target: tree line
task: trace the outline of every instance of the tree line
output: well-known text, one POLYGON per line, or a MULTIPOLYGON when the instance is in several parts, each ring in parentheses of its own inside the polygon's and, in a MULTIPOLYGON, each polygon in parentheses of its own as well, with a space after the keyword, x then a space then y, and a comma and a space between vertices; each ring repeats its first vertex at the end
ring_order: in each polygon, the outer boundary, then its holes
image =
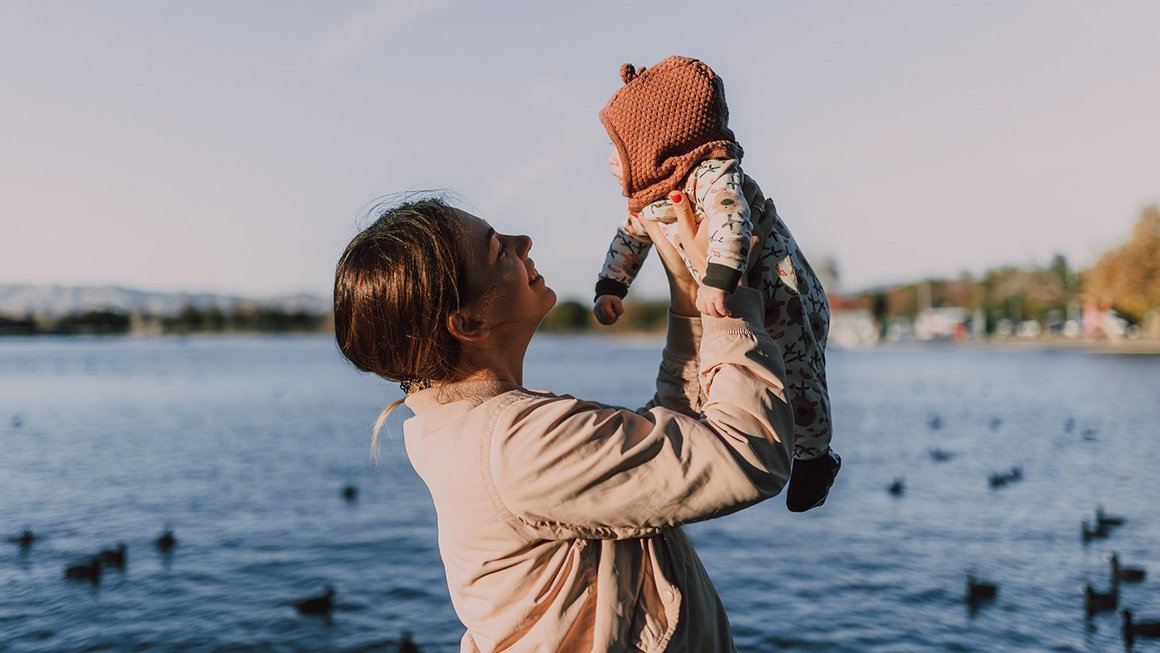
POLYGON ((979 278, 965 272, 952 279, 926 279, 885 289, 864 291, 851 297, 857 306, 870 310, 880 325, 894 318, 913 317, 924 307, 960 307, 981 311, 986 321, 986 333, 993 333, 996 324, 1003 320, 1015 322, 1034 320, 1047 324, 1071 317, 1081 309, 1116 310, 1129 324, 1140 325, 1160 317, 1160 210, 1153 204, 1143 209, 1127 241, 1102 255, 1095 265, 1086 269, 1074 269, 1063 254, 1055 254, 1046 265, 1026 267, 1004 266, 987 270, 979 278))
MULTIPOLYGON (((912 319, 926 307, 961 307, 983 314, 986 333, 992 334, 1001 321, 1020 322, 1034 319, 1044 325, 1059 324, 1074 316, 1082 307, 1094 305, 1102 309, 1112 308, 1132 325, 1160 321, 1160 208, 1152 205, 1143 209, 1127 241, 1104 254, 1093 267, 1076 269, 1063 254, 1055 254, 1045 266, 1002 266, 986 270, 979 276, 964 272, 955 277, 924 279, 891 287, 866 290, 842 299, 842 304, 869 310, 881 326, 894 319, 912 319)), ((610 333, 664 330, 668 302, 626 301, 624 315, 614 327, 602 327, 595 322, 590 305, 571 300, 561 302, 548 315, 541 327, 545 332, 576 333, 597 330, 610 333)))
POLYGON ((203 309, 187 304, 177 314, 163 316, 136 314, 115 310, 93 310, 51 317, 29 314, 19 318, 0 316, 0 335, 123 335, 131 333, 174 334, 246 332, 283 333, 290 332, 320 332, 332 327, 331 318, 327 315, 301 311, 288 311, 273 307, 252 307, 236 308, 226 311, 214 306, 203 309))
MULTIPOLYGON (((1001 321, 1036 320, 1044 324, 1061 323, 1087 304, 1114 309, 1132 325, 1160 322, 1160 208, 1152 205, 1143 209, 1126 243, 1105 253, 1091 269, 1075 269, 1063 254, 1055 254, 1045 266, 1004 266, 986 270, 979 278, 965 272, 953 278, 925 279, 892 287, 868 290, 853 294, 844 301, 871 312, 881 326, 896 318, 914 318, 924 307, 962 307, 981 312, 989 335, 1001 321)), ((168 316, 137 315, 111 310, 90 311, 51 318, 28 315, 19 318, 0 316, 0 335, 111 335, 138 332, 170 334, 241 332, 318 332, 333 329, 332 316, 267 307, 201 308, 187 304, 177 314, 168 316)), ((613 327, 599 326, 592 315, 591 304, 566 299, 552 309, 540 327, 542 331, 558 333, 602 332, 616 334, 663 331, 668 313, 668 301, 626 301, 624 314, 613 327)))

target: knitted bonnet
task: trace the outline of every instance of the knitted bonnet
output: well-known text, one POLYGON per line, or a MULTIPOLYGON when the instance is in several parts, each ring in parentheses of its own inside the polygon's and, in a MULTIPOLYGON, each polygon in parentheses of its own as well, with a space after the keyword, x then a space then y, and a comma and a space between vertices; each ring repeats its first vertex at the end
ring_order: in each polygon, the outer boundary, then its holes
POLYGON ((613 96, 599 115, 621 159, 625 196, 629 198, 629 211, 637 211, 681 187, 686 176, 698 162, 708 158, 741 159, 743 151, 728 126, 728 112, 722 80, 703 62, 688 57, 670 56, 651 68, 636 69, 630 64, 624 64, 619 71, 624 84, 613 96))

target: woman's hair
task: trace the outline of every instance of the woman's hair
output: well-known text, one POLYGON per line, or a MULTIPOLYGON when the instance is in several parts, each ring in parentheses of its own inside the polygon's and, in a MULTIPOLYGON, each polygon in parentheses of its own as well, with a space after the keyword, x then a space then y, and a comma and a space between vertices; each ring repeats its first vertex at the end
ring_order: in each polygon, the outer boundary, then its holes
POLYGON ((345 249, 337 265, 334 288, 334 318, 337 343, 344 356, 359 369, 391 380, 436 382, 452 380, 460 357, 460 343, 447 331, 447 318, 467 301, 466 267, 463 260, 463 232, 459 215, 441 199, 435 198, 408 202, 382 210, 375 222, 355 236, 345 249))
MULTIPOLYGON (((359 369, 402 384, 405 390, 455 378, 462 345, 447 331, 447 318, 468 301, 462 225, 456 210, 438 198, 427 198, 375 210, 378 219, 351 240, 337 264, 334 287, 334 316, 336 340, 342 354, 359 369)), ((386 416, 397 403, 384 411, 375 427, 375 442, 386 416)))

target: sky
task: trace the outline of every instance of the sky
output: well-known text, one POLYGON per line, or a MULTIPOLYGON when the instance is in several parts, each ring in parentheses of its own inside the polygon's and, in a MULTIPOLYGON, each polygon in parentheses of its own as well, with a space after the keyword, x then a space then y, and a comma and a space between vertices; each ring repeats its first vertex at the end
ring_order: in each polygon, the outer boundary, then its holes
MULTIPOLYGON (((770 196, 810 260, 836 262, 841 292, 998 266, 1045 264, 1056 251, 1083 267, 1126 239, 1142 207, 1160 201, 1160 77, 1155 51, 1160 2, 1044 0, 739 1, 713 16, 702 2, 411 0, 206 2, 1 0, 0 22, 0 283, 114 284, 150 290, 219 292, 257 296, 302 292, 329 295, 337 257, 380 200, 422 190, 440 191, 502 232, 529 234, 536 267, 561 297, 588 301, 603 255, 626 206, 605 161, 611 147, 597 114, 619 86, 619 64, 650 65, 673 53, 703 59, 725 80, 734 133, 745 149, 744 168, 770 196)), ((654 254, 631 292, 639 298, 663 297, 663 273, 654 254)))

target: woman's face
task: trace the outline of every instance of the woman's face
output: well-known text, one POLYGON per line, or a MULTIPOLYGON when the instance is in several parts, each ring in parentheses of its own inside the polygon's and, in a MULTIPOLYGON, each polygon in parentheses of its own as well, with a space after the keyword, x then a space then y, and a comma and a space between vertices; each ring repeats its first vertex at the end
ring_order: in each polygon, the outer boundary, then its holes
POLYGON ((480 317, 492 326, 527 323, 533 331, 556 302, 556 295, 536 269, 533 260, 528 256, 533 242, 528 236, 516 236, 497 233, 486 221, 463 211, 458 211, 464 228, 467 277, 473 306, 481 313, 480 317))

